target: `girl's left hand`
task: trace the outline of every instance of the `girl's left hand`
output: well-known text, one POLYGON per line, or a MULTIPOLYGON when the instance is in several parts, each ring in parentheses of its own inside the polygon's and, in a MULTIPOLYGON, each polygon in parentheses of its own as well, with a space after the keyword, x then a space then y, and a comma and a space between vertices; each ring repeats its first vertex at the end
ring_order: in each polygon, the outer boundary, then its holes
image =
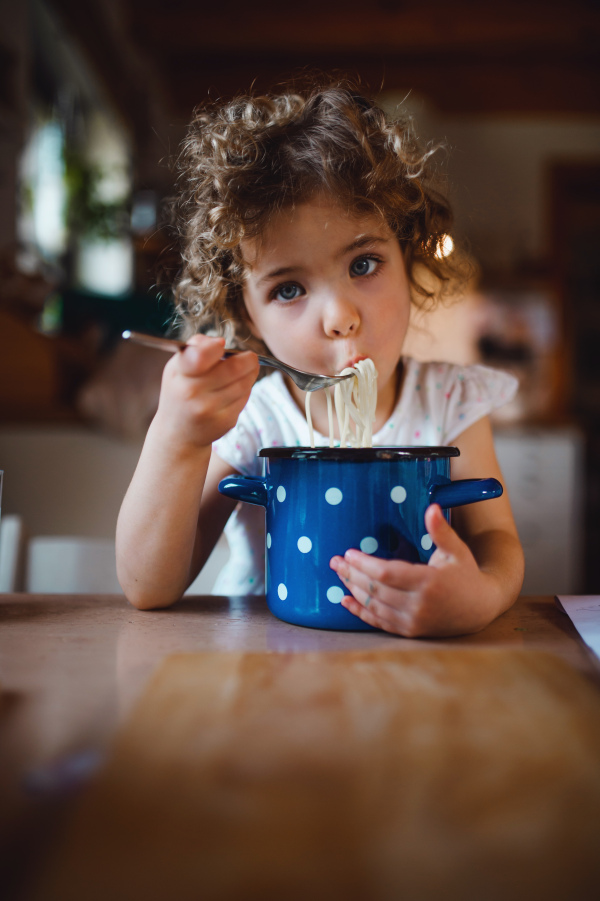
POLYGON ((344 607, 372 626, 407 637, 446 636, 477 632, 490 622, 497 600, 498 584, 493 576, 481 571, 470 549, 446 521, 438 505, 431 505, 425 513, 425 526, 436 547, 427 565, 398 560, 384 560, 350 548, 343 557, 333 557, 329 564, 351 593, 341 601, 344 607))

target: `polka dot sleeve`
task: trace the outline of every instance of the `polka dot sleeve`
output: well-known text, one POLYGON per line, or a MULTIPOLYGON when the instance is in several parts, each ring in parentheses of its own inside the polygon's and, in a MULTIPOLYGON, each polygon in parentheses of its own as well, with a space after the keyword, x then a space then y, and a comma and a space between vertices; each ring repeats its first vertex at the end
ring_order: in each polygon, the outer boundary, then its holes
POLYGON ((445 407, 442 423, 443 444, 449 444, 471 425, 513 399, 518 389, 518 382, 515 377, 505 372, 481 365, 474 365, 467 367, 449 366, 445 375, 442 391, 445 402, 445 407))

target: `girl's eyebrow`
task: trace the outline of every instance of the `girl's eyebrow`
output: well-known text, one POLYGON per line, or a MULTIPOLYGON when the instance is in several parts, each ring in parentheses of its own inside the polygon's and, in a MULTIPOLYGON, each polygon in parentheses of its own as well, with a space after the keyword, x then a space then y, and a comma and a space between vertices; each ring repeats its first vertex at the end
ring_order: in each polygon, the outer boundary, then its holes
POLYGON ((345 255, 353 250, 362 248, 363 247, 375 243, 387 243, 390 239, 381 235, 370 235, 366 234, 358 237, 348 245, 341 250, 338 255, 340 257, 345 255))
MULTIPOLYGON (((342 257, 353 250, 377 243, 386 243, 391 239, 378 235, 363 235, 358 237, 349 244, 343 248, 336 254, 336 258, 342 257)), ((268 281, 272 280, 301 271, 302 265, 293 265, 278 268, 262 276, 256 283, 257 287, 268 281)))
POLYGON ((285 267, 281 267, 266 274, 259 279, 256 284, 257 287, 268 281, 279 278, 283 276, 292 274, 301 270, 301 266, 289 266, 285 267))

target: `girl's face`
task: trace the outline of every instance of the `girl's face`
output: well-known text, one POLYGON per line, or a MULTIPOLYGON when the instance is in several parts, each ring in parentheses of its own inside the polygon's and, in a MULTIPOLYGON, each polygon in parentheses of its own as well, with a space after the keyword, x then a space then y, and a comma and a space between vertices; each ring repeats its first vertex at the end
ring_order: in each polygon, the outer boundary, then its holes
MULTIPOLYGON (((397 392, 397 368, 409 322, 410 290, 400 246, 390 229, 377 216, 348 214, 326 195, 311 201, 283 211, 272 222, 260 241, 248 240, 241 244, 247 271, 243 294, 253 333, 261 338, 276 357, 297 368, 323 374, 334 374, 364 358, 371 357, 378 371, 378 414, 390 415, 397 392)), ((303 404, 304 393, 290 386, 299 404, 303 404)))

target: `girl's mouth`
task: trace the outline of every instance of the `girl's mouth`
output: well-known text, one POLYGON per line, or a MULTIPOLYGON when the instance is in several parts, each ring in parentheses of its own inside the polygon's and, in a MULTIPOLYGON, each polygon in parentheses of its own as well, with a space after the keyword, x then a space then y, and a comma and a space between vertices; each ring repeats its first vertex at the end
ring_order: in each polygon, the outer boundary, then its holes
POLYGON ((367 355, 361 354, 363 355, 357 355, 352 358, 346 362, 340 371, 342 371, 342 369, 355 367, 354 366, 362 360, 368 359, 367 355))

